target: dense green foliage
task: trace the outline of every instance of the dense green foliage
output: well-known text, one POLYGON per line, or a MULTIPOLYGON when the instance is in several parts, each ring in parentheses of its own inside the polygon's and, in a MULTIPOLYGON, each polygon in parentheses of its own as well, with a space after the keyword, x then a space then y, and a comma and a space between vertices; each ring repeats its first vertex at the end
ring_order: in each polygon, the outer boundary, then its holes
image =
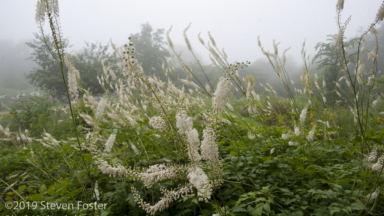
MULTIPOLYGON (((287 72, 285 51, 281 59, 277 44, 273 43, 274 53, 266 52, 259 41, 260 48, 276 73, 276 77, 286 94, 283 98, 269 83, 260 83, 264 91, 255 92, 257 79, 250 74, 245 76, 237 71, 252 64, 248 61, 229 64, 224 50, 220 51, 211 35, 207 48, 217 69, 197 64, 188 65, 177 56, 180 68, 176 68, 171 64, 159 68, 163 53, 155 61, 145 50, 153 47, 151 42, 153 35, 160 50, 161 30, 152 35, 150 25, 144 25, 140 40, 131 39, 143 47, 138 56, 151 59, 146 72, 133 52, 135 45, 130 43, 120 49, 112 46, 119 57, 121 78, 117 79, 115 72, 103 68, 99 77, 101 88, 107 90, 100 100, 92 96, 97 87, 87 86, 77 77, 75 68, 67 57, 59 56, 59 63, 66 62, 71 78, 67 80, 71 94, 83 93, 83 98, 73 100, 70 117, 61 112, 57 113, 48 99, 34 98, 31 103, 23 104, 22 109, 0 117, 0 192, 0 212, 4 214, 27 215, 170 215, 239 216, 252 215, 327 215, 383 215, 384 119, 383 104, 377 79, 378 47, 369 53, 361 46, 362 40, 370 31, 377 35, 373 27, 384 18, 384 12, 360 37, 356 54, 356 67, 349 68, 354 56, 347 55, 348 42, 343 42, 344 27, 339 23, 339 33, 331 44, 319 44, 320 66, 327 67, 324 79, 311 76, 304 47, 302 54, 304 65, 300 78, 302 87, 297 88, 287 72), (164 73, 161 80, 150 71, 156 67, 164 73), (332 90, 327 88, 329 80, 335 84, 332 90), (224 72, 222 76, 215 75, 216 69, 224 72), (329 96, 331 90, 336 92, 339 97, 329 96), (333 51, 337 54, 339 61, 335 61, 333 51), (202 72, 194 73, 195 68, 200 68, 202 72)), ((47 7, 36 17, 42 21, 46 15, 51 23, 52 34, 56 43, 60 25, 52 25, 52 19, 57 20, 58 15, 49 1, 38 1, 37 7, 47 7)), ((89 55, 96 66, 96 57, 107 49, 100 45, 96 54, 89 55)), ((338 1, 337 14, 339 18, 345 1, 338 1)), ((183 31, 188 48, 192 52, 186 33, 189 26, 183 31)), ((172 42, 167 33, 170 49, 175 52, 172 42)), ((56 44, 57 53, 63 53, 62 47, 56 44)), ((81 70, 94 70, 88 65, 81 70)), ((91 45, 92 53, 97 45, 91 45)))
MULTIPOLYGON (((220 154, 225 182, 215 190, 211 203, 199 203, 195 195, 191 194, 172 204, 167 211, 156 215, 212 215, 218 208, 230 215, 259 215, 263 212, 267 215, 347 215, 368 208, 374 203, 368 202, 367 208, 347 198, 362 192, 354 187, 354 179, 358 179, 357 183, 366 181, 370 184, 374 183, 374 173, 360 171, 364 166, 355 155, 358 151, 358 139, 344 137, 323 139, 321 131, 315 134, 317 142, 307 143, 302 139, 295 140, 300 146, 289 146, 280 136, 288 131, 283 124, 284 116, 280 119, 283 125, 279 124, 265 128, 259 127, 254 132, 262 136, 253 140, 247 137, 248 128, 243 121, 236 117, 229 119, 238 126, 223 125, 218 135, 220 154)), ((107 208, 99 214, 124 215, 145 215, 144 211, 137 205, 130 191, 131 186, 135 186, 146 199, 154 201, 160 199, 159 187, 174 187, 177 182, 166 180, 148 190, 143 185, 124 178, 109 177, 100 173, 91 154, 86 151, 79 152, 62 142, 62 151, 55 151, 37 144, 32 147, 36 156, 32 156, 29 150, 14 151, 18 146, 5 141, 1 152, 2 172, 0 179, 8 179, 8 184, 19 181, 13 192, 9 190, 3 198, 7 201, 12 200, 22 201, 21 196, 27 201, 66 203, 76 203, 79 199, 85 203, 94 203, 91 185, 94 181, 99 181, 100 203, 107 203, 107 208), (37 156, 33 166, 25 161, 37 156), (19 182, 26 176, 21 176, 26 171, 30 177, 23 182, 19 182), (19 175, 10 179, 11 175, 19 175), (89 167, 88 171, 83 167, 89 167)), ((147 166, 165 160, 179 161, 183 158, 168 149, 165 137, 158 139, 152 135, 159 133, 155 130, 149 130, 139 136, 134 134, 132 130, 125 129, 118 132, 117 139, 123 142, 116 142, 116 153, 119 157, 116 161, 131 166, 136 165, 147 166), (144 146, 136 145, 140 153, 136 155, 131 148, 123 140, 130 140, 134 143, 141 140, 144 146), (124 148, 130 151, 123 153, 124 148)), ((48 210, 40 208, 33 210, 16 210, 15 214, 29 214, 33 213, 65 215, 72 214, 92 214, 93 210, 48 210)), ((105 125, 102 134, 111 131, 110 126, 105 125)), ((371 140, 380 140, 381 133, 373 136, 371 140)), ((379 205, 375 211, 378 215, 384 210, 379 205)), ((197 123, 198 132, 202 133, 203 128, 197 123)), ((347 121, 347 116, 338 118, 342 121, 347 121)), ((103 143, 99 143, 98 147, 103 148, 103 143)), ((149 122, 145 121, 140 124, 145 125, 149 122)), ((75 134, 66 133, 69 137, 75 134)), ((5 211, 4 204, 1 209, 5 211)))

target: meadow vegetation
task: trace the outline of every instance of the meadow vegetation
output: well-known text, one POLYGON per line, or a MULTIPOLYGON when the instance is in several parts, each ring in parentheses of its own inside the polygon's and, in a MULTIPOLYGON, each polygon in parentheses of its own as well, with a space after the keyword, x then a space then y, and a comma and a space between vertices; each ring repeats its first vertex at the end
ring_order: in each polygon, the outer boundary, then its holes
MULTIPOLYGON (((220 49, 212 35, 208 32, 209 42, 198 36, 201 43, 209 52, 211 60, 220 76, 205 73, 210 67, 202 65, 199 60, 192 66, 185 63, 176 51, 169 35, 172 28, 166 34, 169 47, 176 57, 177 63, 165 60, 157 73, 144 71, 135 54, 134 41, 139 39, 130 37, 128 43, 121 47, 110 42, 119 60, 115 65, 99 63, 103 73, 95 77, 105 93, 100 100, 96 100, 91 89, 82 87, 82 74, 76 68, 76 59, 65 53, 60 30, 58 0, 38 0, 36 20, 41 27, 47 19, 52 31, 51 40, 47 45, 57 60, 56 67, 60 68, 70 103, 68 109, 53 109, 51 103, 39 98, 10 114, 0 116, 0 213, 12 215, 173 215, 229 215, 383 215, 384 112, 380 76, 378 69, 378 34, 375 28, 384 18, 384 3, 379 9, 376 20, 355 40, 345 41, 344 32, 350 19, 340 20, 345 1, 338 0, 336 5, 339 31, 329 44, 318 44, 322 52, 314 59, 323 62, 326 72, 322 77, 310 74, 311 62, 303 44, 302 53, 303 67, 300 76, 292 79, 287 70, 286 50, 278 50, 279 43, 273 42, 274 52, 265 51, 259 37, 259 46, 275 73, 285 94, 278 93, 270 83, 260 83, 256 76, 238 73, 252 64, 248 61, 230 63, 224 49, 220 49), (55 203, 106 203, 106 208, 47 209, 40 205, 28 208, 7 208, 7 202, 43 202, 55 203), (365 48, 364 39, 369 36, 376 38, 375 48, 369 50, 365 48)), ((196 56, 187 36, 188 26, 184 32, 184 38, 189 52, 196 56)))

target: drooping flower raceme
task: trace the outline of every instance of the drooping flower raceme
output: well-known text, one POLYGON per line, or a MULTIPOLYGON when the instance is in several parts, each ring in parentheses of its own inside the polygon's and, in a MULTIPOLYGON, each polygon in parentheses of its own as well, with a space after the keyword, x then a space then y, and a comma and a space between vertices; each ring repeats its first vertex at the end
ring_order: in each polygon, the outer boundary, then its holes
POLYGON ((303 126, 305 121, 307 112, 309 105, 308 103, 303 109, 300 115, 300 122, 301 126, 303 126))
POLYGON ((372 102, 372 107, 375 107, 377 104, 379 100, 380 99, 377 99, 372 102))
POLYGON ((188 175, 189 181, 193 186, 197 189, 199 198, 200 201, 205 200, 206 202, 210 198, 212 191, 212 190, 209 183, 208 177, 201 168, 196 166, 197 167, 191 167, 188 175))
POLYGON ((115 141, 116 137, 117 130, 114 130, 114 131, 109 137, 105 145, 105 152, 110 152, 112 148, 115 141))
POLYGON ((8 137, 10 136, 9 128, 3 129, 3 128, 0 124, 0 134, 3 134, 8 137))
POLYGON ((366 198, 370 200, 373 200, 377 198, 379 194, 379 190, 377 188, 376 191, 372 193, 367 195, 366 198))
POLYGON ((383 167, 384 157, 384 153, 378 160, 374 165, 373 163, 372 170, 377 171, 381 170, 383 167))
POLYGON ((139 177, 147 188, 151 188, 154 184, 154 183, 158 182, 162 180, 168 179, 172 179, 176 178, 176 175, 175 168, 171 167, 168 167, 163 164, 157 164, 150 166, 144 173, 140 173, 139 177))
POLYGON ((301 135, 300 134, 300 127, 295 125, 294 128, 296 137, 297 136, 301 135))
POLYGON ((375 75, 372 75, 368 77, 368 81, 367 85, 370 86, 372 86, 374 82, 375 78, 375 75))
POLYGON ((198 133, 196 129, 193 129, 186 132, 188 144, 189 144, 187 148, 189 157, 192 163, 198 163, 201 159, 201 157, 199 153, 200 142, 198 133))
POLYGON ((306 138, 308 139, 306 140, 312 141, 313 140, 316 126, 317 125, 313 125, 313 126, 311 130, 306 138))
POLYGON ((193 122, 191 117, 188 117, 185 110, 181 110, 183 111, 177 113, 176 116, 176 126, 178 129, 178 133, 182 135, 187 131, 191 130, 193 126, 193 122))
POLYGON ((377 149, 375 149, 377 148, 373 149, 371 153, 369 155, 367 159, 370 163, 371 162, 374 161, 377 157, 377 149))
POLYGON ((376 19, 375 22, 379 22, 383 20, 384 18, 384 2, 379 9, 376 15, 376 19))
POLYGON ((98 118, 102 116, 105 108, 105 106, 107 102, 106 98, 103 97, 99 102, 96 110, 95 117, 98 118))
POLYGON ((80 80, 80 75, 78 70, 74 67, 73 63, 69 60, 69 56, 67 54, 64 58, 64 61, 69 70, 68 73, 68 90, 71 96, 76 100, 77 100, 79 95, 78 88, 78 80, 80 80))
POLYGON ((221 113, 226 107, 226 102, 231 85, 231 81, 230 78, 225 78, 221 77, 219 83, 218 83, 212 99, 212 104, 213 108, 216 113, 221 113))
POLYGON ((219 156, 218 147, 216 143, 215 144, 216 136, 215 132, 212 128, 208 127, 207 128, 203 130, 203 134, 204 140, 202 141, 201 148, 201 152, 204 159, 207 159, 211 161, 211 162, 215 162, 217 161, 219 156))
POLYGON ((59 9, 58 0, 48 0, 47 2, 43 0, 38 0, 37 2, 36 9, 35 20, 39 25, 39 23, 43 24, 45 20, 45 15, 48 14, 52 15, 56 17, 59 17, 59 9))
POLYGON ((340 46, 342 44, 344 35, 344 29, 340 29, 338 33, 336 39, 335 37, 334 46, 340 46))
POLYGON ((167 190, 164 188, 160 188, 161 191, 164 196, 157 203, 152 206, 144 201, 141 197, 136 189, 137 188, 131 187, 132 192, 135 198, 135 199, 140 207, 144 209, 147 213, 151 215, 155 215, 158 210, 160 212, 169 207, 170 203, 177 200, 181 197, 193 192, 192 187, 188 185, 188 186, 182 188, 175 191, 171 190, 167 190))
POLYGON ((98 183, 96 180, 94 190, 95 195, 94 193, 94 195, 96 200, 99 201, 100 200, 99 195, 100 194, 98 188, 98 183))

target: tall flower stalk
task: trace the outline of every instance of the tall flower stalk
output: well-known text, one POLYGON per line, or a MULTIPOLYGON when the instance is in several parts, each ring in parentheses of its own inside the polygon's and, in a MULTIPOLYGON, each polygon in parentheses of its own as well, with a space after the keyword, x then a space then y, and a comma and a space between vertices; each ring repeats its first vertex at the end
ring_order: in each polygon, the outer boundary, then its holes
MULTIPOLYGON (((74 113, 67 82, 65 78, 64 66, 65 58, 65 52, 63 44, 61 28, 59 18, 59 7, 58 0, 38 0, 36 7, 36 13, 35 18, 41 32, 44 41, 46 46, 53 58, 60 63, 60 68, 64 85, 65 87, 73 124, 74 129, 79 150, 81 151, 82 149, 77 129, 76 119, 74 113), (52 36, 54 43, 54 47, 56 51, 58 59, 56 58, 48 43, 45 35, 43 30, 43 26, 47 17, 51 31, 52 36)), ((77 94, 77 85, 75 79, 79 78, 78 71, 76 71, 72 64, 68 61, 70 71, 68 77, 72 77, 71 84, 71 92, 76 98, 77 94)), ((83 163, 87 170, 88 178, 91 179, 90 169, 82 155, 80 155, 83 163)), ((94 184, 91 186, 94 187, 94 184)))

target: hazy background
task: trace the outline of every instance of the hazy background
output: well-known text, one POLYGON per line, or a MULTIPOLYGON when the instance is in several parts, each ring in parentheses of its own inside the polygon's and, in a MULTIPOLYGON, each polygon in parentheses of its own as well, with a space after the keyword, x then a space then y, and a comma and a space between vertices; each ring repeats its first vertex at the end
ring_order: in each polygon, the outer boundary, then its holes
MULTIPOLYGON (((184 45, 182 33, 189 23, 192 23, 188 35, 196 53, 202 56, 204 64, 210 64, 207 53, 197 39, 198 32, 202 32, 202 37, 207 41, 207 32, 210 31, 219 47, 225 49, 230 61, 244 61, 248 60, 254 62, 258 59, 263 57, 257 45, 257 38, 260 34, 262 43, 267 50, 272 50, 272 39, 281 42, 280 49, 292 47, 288 53, 291 61, 301 65, 300 51, 305 38, 306 42, 306 48, 313 57, 315 53, 314 46, 319 42, 326 42, 326 35, 337 34, 335 0, 293 0, 289 1, 283 0, 258 1, 254 0, 230 1, 225 0, 217 1, 195 0, 191 1, 169 0, 156 1, 152 0, 136 1, 113 0, 109 1, 95 0, 59 0, 61 25, 64 35, 73 46, 69 51, 80 50, 84 45, 84 41, 108 43, 110 37, 117 44, 127 43, 127 37, 140 31, 140 25, 147 22, 152 25, 153 29, 163 28, 167 31, 173 24, 171 36, 175 45, 184 45)), ((17 0, 15 1, 3 1, 0 10, 0 85, 6 85, 11 86, 20 82, 5 82, 6 75, 16 73, 21 75, 29 73, 28 69, 34 66, 33 62, 24 62, 28 56, 28 52, 12 54, 6 47, 11 44, 19 46, 33 38, 32 32, 39 32, 35 20, 35 12, 36 0, 17 0), (12 69, 12 65, 25 65, 20 69, 12 69)), ((382 0, 371 0, 367 1, 355 0, 346 0, 343 13, 343 22, 349 15, 353 15, 351 21, 345 33, 346 38, 356 36, 360 27, 366 28, 375 18, 378 8, 382 4, 382 0)), ((45 33, 50 33, 48 26, 46 26, 45 33)), ((24 87, 28 86, 27 82, 22 82, 24 87)))

